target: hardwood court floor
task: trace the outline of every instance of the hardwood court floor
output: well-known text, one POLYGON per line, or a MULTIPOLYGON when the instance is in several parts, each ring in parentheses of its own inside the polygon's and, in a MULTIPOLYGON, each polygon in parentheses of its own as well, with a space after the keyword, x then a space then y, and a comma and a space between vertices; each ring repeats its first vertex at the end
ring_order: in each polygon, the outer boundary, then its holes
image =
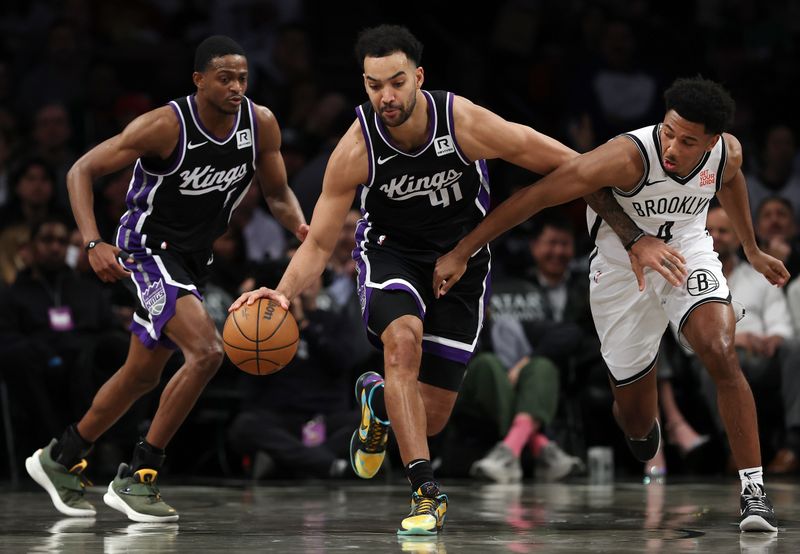
POLYGON ((103 487, 93 487, 88 496, 99 510, 96 519, 63 518, 55 511, 45 493, 24 483, 22 491, 0 486, 0 552, 136 552, 145 553, 256 552, 307 553, 362 552, 475 553, 652 552, 765 553, 800 553, 800 484, 797 480, 769 481, 768 492, 779 516, 779 534, 740 533, 737 526, 738 483, 733 480, 642 485, 633 481, 594 486, 583 482, 565 484, 483 485, 463 481, 445 483, 451 501, 445 532, 438 538, 400 541, 394 531, 408 508, 408 490, 400 484, 342 482, 338 485, 298 485, 202 487, 164 484, 162 494, 182 515, 178 524, 133 523, 101 503, 103 487))

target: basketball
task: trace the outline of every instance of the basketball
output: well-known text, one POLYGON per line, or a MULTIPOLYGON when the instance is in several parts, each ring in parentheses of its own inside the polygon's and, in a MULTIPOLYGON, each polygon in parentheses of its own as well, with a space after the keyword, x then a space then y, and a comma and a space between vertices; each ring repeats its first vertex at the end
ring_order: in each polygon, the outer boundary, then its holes
POLYGON ((274 300, 261 298, 251 305, 244 305, 228 315, 223 330, 224 349, 228 357, 239 369, 254 375, 267 375, 277 372, 291 361, 297 350, 299 338, 299 331, 293 315, 284 309, 274 300))

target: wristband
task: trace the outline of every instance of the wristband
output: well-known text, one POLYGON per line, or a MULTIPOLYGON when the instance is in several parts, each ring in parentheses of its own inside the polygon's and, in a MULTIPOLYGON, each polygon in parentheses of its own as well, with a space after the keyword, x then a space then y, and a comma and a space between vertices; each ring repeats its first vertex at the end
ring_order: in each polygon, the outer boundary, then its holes
POLYGON ((624 246, 624 247, 626 251, 630 251, 633 245, 641 239, 646 235, 645 233, 640 231, 640 233, 624 246))
POLYGON ((88 242, 85 247, 85 251, 89 252, 88 251, 94 248, 99 244, 103 242, 105 242, 101 239, 96 239, 88 242))

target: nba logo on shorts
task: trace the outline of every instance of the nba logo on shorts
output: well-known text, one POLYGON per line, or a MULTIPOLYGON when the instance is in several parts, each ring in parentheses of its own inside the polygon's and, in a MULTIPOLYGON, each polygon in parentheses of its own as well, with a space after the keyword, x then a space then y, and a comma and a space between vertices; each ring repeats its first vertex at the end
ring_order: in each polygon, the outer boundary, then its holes
POLYGON ((143 292, 142 297, 143 304, 149 313, 156 316, 162 313, 166 303, 166 293, 164 288, 162 279, 160 279, 153 283, 143 292))
POLYGON ((691 296, 698 296, 710 293, 718 289, 719 287, 719 281, 713 273, 704 269, 698 269, 691 273, 687 280, 687 290, 691 296))
POLYGON ((237 149, 242 149, 251 146, 252 142, 251 133, 249 129, 244 129, 236 133, 237 145, 237 149))
POLYGON ((446 135, 441 137, 436 138, 434 143, 435 149, 437 156, 443 156, 454 152, 455 150, 453 144, 452 139, 450 135, 446 135))

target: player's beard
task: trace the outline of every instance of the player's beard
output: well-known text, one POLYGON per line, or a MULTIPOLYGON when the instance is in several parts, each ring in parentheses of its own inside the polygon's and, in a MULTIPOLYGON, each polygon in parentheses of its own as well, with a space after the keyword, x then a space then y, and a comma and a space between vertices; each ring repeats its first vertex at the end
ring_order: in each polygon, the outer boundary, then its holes
POLYGON ((412 114, 416 104, 416 91, 410 99, 408 106, 402 106, 398 108, 399 115, 394 121, 388 121, 383 115, 382 110, 380 113, 381 120, 386 126, 393 127, 399 126, 405 122, 412 114))

